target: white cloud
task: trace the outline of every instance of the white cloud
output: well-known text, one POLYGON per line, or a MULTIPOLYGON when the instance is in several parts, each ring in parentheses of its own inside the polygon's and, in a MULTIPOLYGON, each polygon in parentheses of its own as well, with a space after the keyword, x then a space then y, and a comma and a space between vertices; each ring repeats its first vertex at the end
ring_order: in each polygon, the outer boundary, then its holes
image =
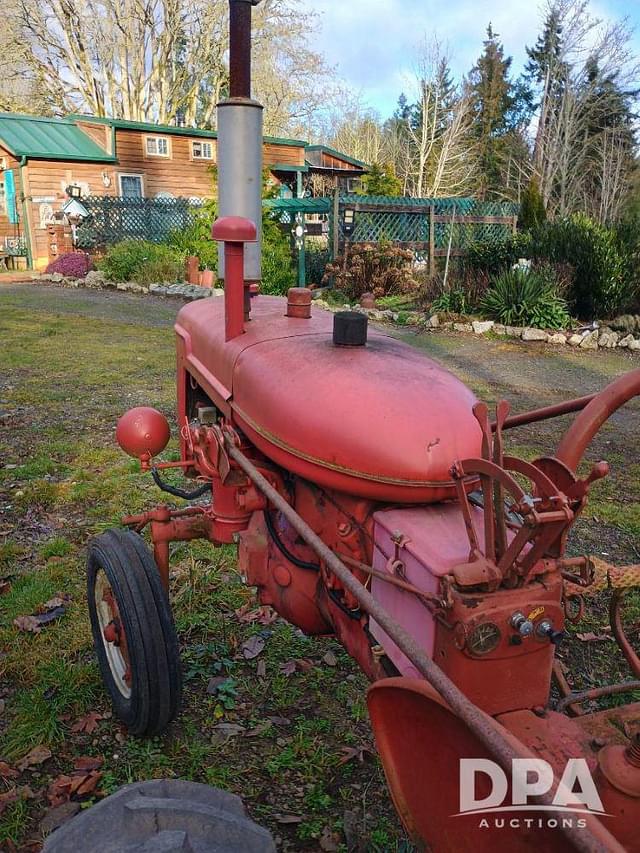
MULTIPOLYGON (((317 12, 320 16, 321 30, 313 40, 314 46, 324 54, 331 65, 335 65, 340 76, 356 90, 360 91, 369 104, 388 114, 403 88, 403 80, 411 71, 418 43, 434 34, 448 46, 454 71, 458 76, 469 70, 482 50, 482 43, 489 20, 505 45, 505 54, 513 56, 515 68, 519 68, 526 59, 524 45, 534 42, 539 29, 541 13, 538 0, 449 0, 447 5, 438 0, 300 0, 302 5, 317 12)), ((616 18, 620 14, 619 0, 596 0, 600 12, 605 5, 616 18)), ((630 13, 640 19, 640 11, 635 10, 630 13)))

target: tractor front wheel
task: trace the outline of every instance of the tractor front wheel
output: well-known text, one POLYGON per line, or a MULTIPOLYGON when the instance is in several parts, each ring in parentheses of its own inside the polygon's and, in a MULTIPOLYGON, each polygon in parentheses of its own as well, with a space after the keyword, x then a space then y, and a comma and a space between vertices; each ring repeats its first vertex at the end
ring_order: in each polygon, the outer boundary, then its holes
POLYGON ((167 594, 162 584, 156 564, 142 538, 130 530, 112 529, 93 539, 89 548, 87 570, 88 603, 95 648, 103 680, 110 694, 116 716, 126 725, 133 735, 150 736, 161 732, 177 714, 181 692, 181 679, 178 643, 167 594))

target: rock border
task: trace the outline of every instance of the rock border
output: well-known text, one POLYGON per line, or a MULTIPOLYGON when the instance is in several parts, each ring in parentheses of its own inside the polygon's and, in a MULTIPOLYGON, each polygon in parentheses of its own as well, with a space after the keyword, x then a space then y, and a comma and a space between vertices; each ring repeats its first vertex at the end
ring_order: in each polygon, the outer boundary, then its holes
MULTIPOLYGON (((321 298, 314 298, 314 305, 333 312, 345 310, 357 311, 367 315, 371 321, 418 327, 424 330, 452 331, 480 336, 490 333, 497 336, 586 350, 611 349, 617 348, 626 349, 631 352, 640 351, 640 337, 614 331, 607 326, 601 326, 597 323, 566 331, 548 331, 532 327, 512 327, 490 321, 469 318, 468 322, 441 321, 437 313, 431 314, 420 312, 399 312, 388 309, 366 308, 359 305, 339 305, 331 304, 321 298)), ((48 282, 65 287, 83 287, 99 289, 108 289, 166 297, 180 298, 191 301, 224 294, 224 290, 185 283, 154 283, 147 287, 134 282, 110 283, 100 271, 90 271, 84 279, 66 277, 58 273, 33 275, 31 281, 44 283, 48 282)))
POLYGON ((633 351, 640 351, 640 338, 633 335, 616 332, 606 326, 600 326, 596 323, 571 330, 557 331, 548 331, 532 327, 515 327, 503 325, 490 320, 481 320, 469 318, 468 322, 441 321, 437 313, 432 314, 416 312, 397 312, 372 308, 365 308, 359 305, 333 305, 321 299, 315 299, 314 304, 334 312, 344 310, 357 311, 366 314, 372 321, 393 323, 403 326, 416 326, 425 330, 452 331, 480 336, 490 333, 494 335, 530 342, 545 343, 558 346, 568 346, 585 350, 623 348, 633 351), (403 323, 398 323, 402 313, 406 318, 403 323))

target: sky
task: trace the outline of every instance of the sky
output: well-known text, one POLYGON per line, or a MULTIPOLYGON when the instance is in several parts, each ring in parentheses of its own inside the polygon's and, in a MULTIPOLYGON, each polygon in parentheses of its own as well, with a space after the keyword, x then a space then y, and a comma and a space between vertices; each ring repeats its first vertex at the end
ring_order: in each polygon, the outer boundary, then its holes
MULTIPOLYGON (((399 94, 407 89, 417 48, 421 41, 434 35, 447 47, 453 71, 459 77, 470 69, 480 53, 489 20, 503 42, 506 54, 513 57, 514 67, 518 72, 526 60, 524 45, 534 43, 540 28, 541 6, 538 0, 301 0, 301 5, 315 11, 319 17, 319 31, 311 40, 312 48, 323 53, 329 65, 335 67, 338 75, 355 91, 360 93, 364 102, 386 117, 393 111, 399 94)), ((617 20, 627 15, 636 31, 634 45, 640 56, 640 0, 591 0, 590 9, 597 17, 617 20)))

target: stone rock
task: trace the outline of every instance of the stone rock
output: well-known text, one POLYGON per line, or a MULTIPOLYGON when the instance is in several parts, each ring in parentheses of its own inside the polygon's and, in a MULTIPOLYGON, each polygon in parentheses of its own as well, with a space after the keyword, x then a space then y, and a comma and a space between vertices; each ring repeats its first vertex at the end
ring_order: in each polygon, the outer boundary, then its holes
POLYGON ((611 321, 610 322, 611 329, 627 334, 633 334, 640 331, 640 316, 638 315, 625 314, 618 317, 611 321))
POLYGON ((522 338, 522 336, 524 329, 520 327, 505 326, 505 334, 510 337, 517 338, 522 338))
POLYGON ((507 329, 508 327, 502 324, 495 323, 492 330, 495 334, 503 336, 508 334, 507 329))
POLYGON ((634 341, 633 335, 629 334, 618 341, 618 347, 624 348, 628 347, 631 342, 634 341))
POLYGON ((612 331, 604 332, 601 329, 598 339, 598 346, 605 348, 613 348, 617 346, 619 337, 617 333, 612 331))
POLYGON ((524 328, 522 335, 522 339, 525 341, 548 341, 549 335, 545 331, 535 328, 524 328))
POLYGON ((63 281, 64 277, 62 274, 55 272, 50 275, 50 281, 52 282, 59 283, 63 281))
MULTIPOLYGON (((225 289, 213 287, 215 288, 211 288, 211 297, 215 296, 215 297, 224 295, 224 290, 225 289)), ((319 303, 319 300, 314 303, 317 304, 319 303)))
POLYGON ((590 350, 594 350, 598 348, 598 342, 599 332, 596 328, 596 330, 589 332, 583 336, 580 344, 580 348, 590 350))
POLYGON ((106 286, 106 278, 103 272, 96 270, 90 270, 87 274, 84 280, 85 287, 96 287, 98 288, 106 286))
POLYGON ((435 313, 428 318, 425 324, 427 328, 437 328, 440 326, 440 322, 439 317, 437 313, 435 313))
POLYGON ((454 323, 453 327, 455 331, 462 332, 473 332, 473 328, 472 324, 464 323, 454 323))
POLYGON ((567 342, 570 346, 576 347, 581 345, 583 339, 581 335, 577 334, 572 334, 569 338, 567 342))
POLYGON ((565 345, 567 342, 565 335, 561 333, 554 333, 556 334, 549 335, 547 341, 548 343, 553 344, 565 345))
POLYGON ((367 309, 373 309, 376 307, 374 294, 370 292, 367 292, 361 295, 360 302, 360 307, 367 309))
POLYGON ((406 325, 416 325, 420 323, 423 318, 421 314, 417 312, 410 312, 406 318, 406 325))
POLYGON ((474 333, 479 335, 484 334, 488 332, 493 329, 494 325, 494 321, 472 321, 472 329, 474 333))
POLYGON ((628 344, 628 349, 633 351, 640 350, 640 340, 633 338, 635 339, 628 344))

